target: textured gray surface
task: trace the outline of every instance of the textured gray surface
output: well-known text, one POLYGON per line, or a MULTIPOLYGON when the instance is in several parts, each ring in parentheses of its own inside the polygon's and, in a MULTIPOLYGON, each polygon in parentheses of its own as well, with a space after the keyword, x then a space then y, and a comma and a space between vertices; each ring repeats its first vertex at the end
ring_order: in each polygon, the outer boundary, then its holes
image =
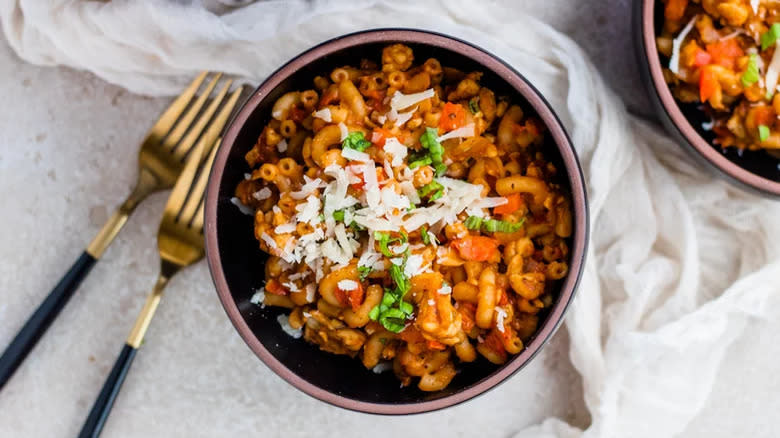
MULTIPOLYGON (((323 435, 361 436, 367 433, 377 437, 420 436, 426 431, 443 436, 507 436, 548 416, 558 416, 578 426, 587 426, 588 416, 581 398, 581 382, 567 359, 568 338, 562 329, 537 360, 501 387, 475 400, 442 412, 403 418, 375 417, 332 408, 292 389, 257 360, 233 330, 217 300, 204 262, 174 278, 122 391, 103 437, 167 437, 256 436, 323 435)), ((135 178, 136 145, 168 100, 133 96, 86 73, 60 68, 40 68, 20 62, 2 42, 0 52, 0 162, 0 203, 6 208, 0 218, 0 347, 4 346, 124 196, 135 178)), ((155 234, 166 195, 158 193, 140 208, 31 356, 0 395, 0 437, 75 436, 115 358, 157 271, 155 234)), ((773 413, 780 410, 780 380, 774 371, 780 364, 780 346, 772 339, 780 324, 775 321, 752 323, 744 342, 733 347, 704 412, 695 420, 684 436, 774 436, 780 421, 773 413)), ((580 42, 633 110, 641 112, 646 98, 637 76, 630 38, 629 0, 582 1, 570 0, 526 1, 522 5, 580 42)))

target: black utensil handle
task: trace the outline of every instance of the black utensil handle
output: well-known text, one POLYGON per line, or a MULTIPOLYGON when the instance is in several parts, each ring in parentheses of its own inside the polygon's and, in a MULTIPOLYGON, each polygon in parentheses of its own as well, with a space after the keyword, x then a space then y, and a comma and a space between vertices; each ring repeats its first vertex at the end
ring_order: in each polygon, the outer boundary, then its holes
POLYGON ((125 344, 100 393, 87 418, 81 431, 78 436, 80 438, 97 438, 100 434, 104 426, 115 400, 124 381, 134 358, 138 350, 127 344, 125 344))
POLYGON ((73 265, 35 311, 0 357, 0 390, 2 388, 61 311, 80 284, 83 279, 95 264, 96 259, 88 253, 84 251, 73 265))

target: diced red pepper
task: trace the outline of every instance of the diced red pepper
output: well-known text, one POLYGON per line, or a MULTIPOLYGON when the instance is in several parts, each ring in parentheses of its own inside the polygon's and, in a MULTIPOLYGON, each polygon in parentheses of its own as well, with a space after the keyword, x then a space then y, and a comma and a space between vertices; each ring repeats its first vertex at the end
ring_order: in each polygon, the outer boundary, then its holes
POLYGON ((452 240, 451 245, 456 248, 463 259, 473 261, 488 261, 497 253, 499 242, 495 239, 484 236, 468 236, 461 239, 452 240))
POLYGON ((352 309, 353 311, 357 311, 363 303, 365 295, 362 285, 358 282, 358 287, 355 289, 347 292, 347 301, 352 309))
POLYGON ((446 345, 434 340, 429 340, 428 339, 427 344, 428 349, 433 350, 437 350, 439 351, 444 350, 448 347, 446 345))
POLYGON ((733 70, 735 68, 736 60, 740 57, 744 55, 744 50, 739 45, 737 38, 728 38, 730 39, 721 40, 715 43, 709 44, 706 46, 706 50, 711 56, 711 62, 733 70))
POLYGON ((701 69, 700 76, 699 84, 700 98, 701 102, 707 102, 715 93, 719 85, 716 77, 711 68, 705 67, 701 69))
POLYGON ((706 51, 701 49, 697 49, 694 55, 693 64, 696 67, 702 67, 709 64, 712 60, 712 56, 706 51))
POLYGON ((466 112, 463 106, 449 102, 447 102, 443 107, 439 121, 439 127, 441 131, 446 132, 459 128, 465 125, 466 117, 466 112))
POLYGON ((280 282, 276 280, 269 280, 265 286, 265 291, 272 294, 276 295, 285 296, 289 294, 289 292, 286 288, 282 286, 280 282))
POLYGON ((494 214, 510 214, 518 210, 523 206, 524 202, 520 194, 513 194, 506 196, 508 203, 494 208, 494 214))

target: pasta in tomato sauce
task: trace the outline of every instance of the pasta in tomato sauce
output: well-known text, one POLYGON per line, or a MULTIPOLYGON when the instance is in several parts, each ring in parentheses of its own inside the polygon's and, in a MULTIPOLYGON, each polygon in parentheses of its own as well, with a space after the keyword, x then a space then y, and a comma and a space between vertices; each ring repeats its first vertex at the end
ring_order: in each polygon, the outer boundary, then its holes
POLYGON ((237 201, 254 210, 254 233, 261 249, 270 255, 265 267, 266 283, 254 302, 291 309, 279 322, 326 352, 358 358, 367 369, 391 368, 404 386, 415 382, 422 391, 443 390, 456 375, 456 363, 476 361, 480 355, 494 364, 503 364, 511 355, 518 354, 537 329, 540 311, 552 305, 555 281, 567 276, 572 220, 569 196, 554 181, 558 169, 545 158, 542 123, 480 83, 482 73, 458 71, 430 58, 416 64, 412 49, 400 43, 383 48, 380 63, 364 60, 357 66, 345 66, 313 79, 313 89, 287 92, 274 103, 270 120, 245 158, 251 170, 235 190, 237 201))

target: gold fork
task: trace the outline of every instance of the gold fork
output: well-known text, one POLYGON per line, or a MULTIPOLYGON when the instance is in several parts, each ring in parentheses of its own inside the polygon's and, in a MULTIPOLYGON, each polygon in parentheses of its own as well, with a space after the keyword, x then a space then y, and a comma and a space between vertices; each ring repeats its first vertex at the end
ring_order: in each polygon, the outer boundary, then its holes
MULTIPOLYGON (((161 267, 157 280, 142 309, 111 372, 108 377, 80 433, 78 438, 94 438, 99 436, 130 367, 161 299, 163 290, 172 276, 181 269, 194 263, 204 257, 203 214, 205 198, 204 194, 209 174, 219 143, 215 136, 205 136, 205 140, 199 141, 197 148, 181 173, 167 202, 158 232, 158 248, 161 261, 161 267), (200 157, 208 155, 201 165, 200 157)), ((225 122, 230 111, 220 113, 219 117, 223 117, 225 122)), ((218 134, 219 130, 210 134, 218 134)))
MULTIPOLYGON (((171 188, 184 167, 184 161, 225 98, 233 81, 226 80, 204 111, 204 106, 215 89, 221 77, 219 73, 213 75, 201 93, 196 94, 210 74, 203 71, 166 110, 148 133, 141 146, 138 163, 139 167, 137 183, 132 192, 102 228, 78 259, 27 321, 0 358, 0 390, 8 380, 60 312, 81 282, 116 236, 138 204, 151 193, 171 188)), ((234 105, 239 96, 235 91, 227 100, 234 105)), ((209 125, 221 130, 227 120, 223 120, 221 125, 209 125)))

